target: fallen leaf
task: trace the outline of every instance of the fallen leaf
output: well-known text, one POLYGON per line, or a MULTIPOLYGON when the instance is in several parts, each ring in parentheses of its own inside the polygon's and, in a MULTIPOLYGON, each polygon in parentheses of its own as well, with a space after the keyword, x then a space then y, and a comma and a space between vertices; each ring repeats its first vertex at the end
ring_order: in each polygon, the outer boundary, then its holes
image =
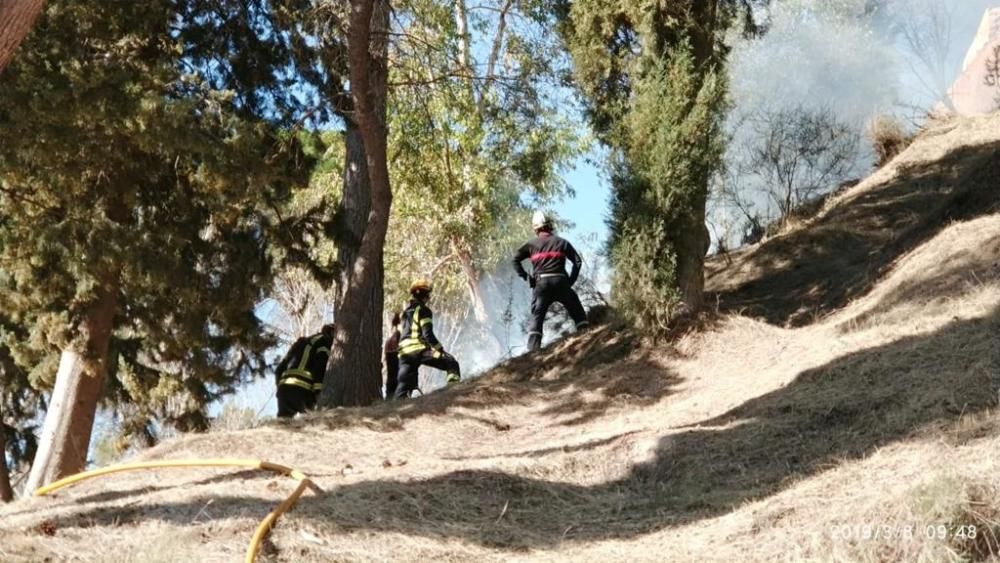
POLYGON ((44 535, 51 537, 56 535, 57 528, 54 522, 50 520, 45 520, 38 525, 38 531, 44 535))

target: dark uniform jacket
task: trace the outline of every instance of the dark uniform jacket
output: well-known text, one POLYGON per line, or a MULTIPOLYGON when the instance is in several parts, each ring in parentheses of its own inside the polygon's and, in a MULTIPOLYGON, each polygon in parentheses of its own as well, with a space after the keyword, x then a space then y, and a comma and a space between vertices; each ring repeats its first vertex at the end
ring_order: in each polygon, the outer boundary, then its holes
POLYGON ((568 258, 572 264, 572 270, 569 276, 570 285, 575 284, 582 265, 582 260, 577 252, 569 242, 556 235, 543 231, 535 238, 524 244, 514 256, 513 264, 516 274, 523 279, 528 280, 529 276, 521 263, 526 259, 530 259, 532 266, 532 278, 537 280, 538 278, 556 275, 566 275, 565 263, 568 258))
POLYGON ((320 333, 311 336, 299 338, 292 346, 277 368, 276 373, 279 385, 293 385, 317 392, 322 388, 322 384, 329 356, 332 339, 320 333))
POLYGON ((402 338, 399 342, 399 355, 410 355, 418 353, 429 348, 440 352, 443 348, 433 332, 433 314, 430 308, 416 300, 411 300, 403 313, 401 318, 400 333, 402 338))

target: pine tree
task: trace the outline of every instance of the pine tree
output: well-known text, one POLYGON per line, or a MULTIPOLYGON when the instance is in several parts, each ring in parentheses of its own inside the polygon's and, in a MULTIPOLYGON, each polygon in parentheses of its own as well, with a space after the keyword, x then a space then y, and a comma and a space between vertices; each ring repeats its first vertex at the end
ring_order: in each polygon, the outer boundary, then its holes
POLYGON ((347 119, 345 177, 341 209, 342 233, 347 235, 346 240, 341 240, 338 260, 341 271, 341 281, 335 305, 337 329, 319 403, 324 406, 358 406, 370 404, 380 398, 381 375, 379 354, 382 332, 384 269, 384 247, 392 200, 388 170, 386 112, 388 72, 387 44, 391 6, 388 0, 351 0, 346 25, 346 61, 350 85, 349 114, 343 111, 349 103, 345 101, 339 108, 347 119))
POLYGON ((30 332, 22 338, 3 335, 12 355, 38 388, 54 388, 28 488, 33 488, 84 467, 98 401, 133 405, 130 414, 140 421, 159 418, 184 430, 205 427, 204 406, 242 380, 265 369, 262 354, 270 342, 253 313, 271 279, 270 235, 276 229, 276 209, 307 176, 311 164, 291 128, 303 117, 300 98, 292 89, 296 47, 290 34, 278 33, 283 18, 266 2, 160 0, 102 3, 68 0, 50 4, 0 81, 0 253, 0 307, 17 323, 30 322, 30 332))

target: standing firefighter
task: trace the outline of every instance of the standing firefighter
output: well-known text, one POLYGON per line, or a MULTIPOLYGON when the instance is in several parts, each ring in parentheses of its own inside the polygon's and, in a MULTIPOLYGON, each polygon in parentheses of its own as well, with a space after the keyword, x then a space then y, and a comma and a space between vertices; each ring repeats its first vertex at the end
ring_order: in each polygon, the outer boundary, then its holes
POLYGON ((514 256, 513 265, 518 276, 528 282, 533 291, 531 310, 532 318, 529 330, 528 351, 540 349, 543 333, 543 326, 548 309, 555 302, 561 302, 579 330, 588 326, 586 313, 577 294, 572 288, 578 277, 582 264, 580 256, 569 242, 554 234, 551 219, 543 212, 539 210, 534 213, 531 224, 537 236, 523 245, 514 256), (526 272, 522 264, 525 259, 530 259, 532 266, 531 276, 526 272), (572 263, 572 272, 567 276, 565 266, 568 258, 572 263))
POLYGON ((297 339, 276 369, 277 386, 278 418, 288 418, 312 409, 321 390, 334 332, 334 324, 323 325, 320 333, 297 339))
POLYGON ((425 365, 446 371, 448 375, 447 381, 449 385, 461 380, 459 363, 454 357, 446 353, 433 332, 433 313, 427 305, 433 288, 428 280, 418 279, 410 287, 411 300, 402 314, 400 332, 402 339, 399 343, 399 361, 400 367, 397 386, 394 395, 394 399, 407 398, 418 385, 418 367, 425 365))

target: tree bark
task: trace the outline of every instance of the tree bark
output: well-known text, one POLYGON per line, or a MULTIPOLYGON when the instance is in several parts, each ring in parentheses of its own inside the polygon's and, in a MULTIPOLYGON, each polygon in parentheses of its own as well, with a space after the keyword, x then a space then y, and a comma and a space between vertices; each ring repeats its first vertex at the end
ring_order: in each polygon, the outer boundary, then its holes
POLYGON ((61 478, 81 471, 85 468, 97 406, 104 389, 107 356, 118 303, 118 280, 116 275, 107 275, 97 290, 95 300, 88 308, 78 327, 83 350, 79 351, 68 348, 62 352, 54 389, 48 407, 37 451, 25 490, 31 491, 61 478))
POLYGON ((350 284, 352 267, 358 257, 371 210, 371 191, 364 142, 358 125, 352 119, 347 119, 345 134, 345 160, 343 178, 343 193, 338 214, 339 219, 338 232, 338 263, 341 267, 337 294, 334 301, 335 312, 340 310, 350 284))
POLYGON ((9 502, 13 500, 13 492, 10 480, 9 470, 6 459, 6 431, 1 421, 0 423, 0 502, 9 502))
POLYGON ((705 223, 706 195, 699 195, 692 204, 690 213, 678 218, 672 227, 675 250, 677 254, 676 277, 681 296, 682 305, 679 314, 683 315, 693 313, 701 309, 704 303, 704 260, 710 245, 710 235, 705 223))
POLYGON ((463 70, 466 74, 466 83, 471 93, 472 89, 472 70, 470 62, 471 38, 468 28, 468 20, 465 0, 456 0, 454 5, 456 26, 456 30, 459 37, 459 50, 458 57, 463 70))
MULTIPOLYGON (((380 344, 382 333, 383 289, 384 268, 383 253, 392 199, 387 162, 386 98, 388 74, 387 47, 390 7, 388 0, 351 0, 348 39, 348 59, 352 101, 354 105, 353 121, 362 141, 368 180, 367 187, 369 208, 355 258, 350 262, 341 264, 345 282, 339 297, 335 317, 337 326, 319 404, 323 406, 362 406, 370 404, 381 397, 380 344)), ((351 194, 352 206, 363 202, 365 194, 351 194)), ((365 191, 361 182, 353 182, 354 189, 365 191)))
MULTIPOLYGON (((681 316, 698 312, 704 304, 704 259, 710 247, 710 235, 706 222, 706 211, 710 177, 706 176, 698 187, 698 192, 693 196, 688 213, 678 218, 670 228, 677 255, 676 277, 681 297, 681 316)), ((719 23, 718 0, 711 0, 706 2, 693 2, 692 26, 689 30, 695 67, 702 77, 712 70, 718 55, 716 29, 719 23)))
POLYGON ((44 0, 0 0, 0 74, 12 58, 17 47, 28 33, 44 6, 44 0))
POLYGON ((451 240, 452 251, 458 257, 459 263, 465 276, 470 298, 472 302, 474 316, 477 322, 485 329, 489 330, 489 316, 482 290, 480 276, 474 265, 472 255, 464 240, 457 236, 453 236, 451 240))

